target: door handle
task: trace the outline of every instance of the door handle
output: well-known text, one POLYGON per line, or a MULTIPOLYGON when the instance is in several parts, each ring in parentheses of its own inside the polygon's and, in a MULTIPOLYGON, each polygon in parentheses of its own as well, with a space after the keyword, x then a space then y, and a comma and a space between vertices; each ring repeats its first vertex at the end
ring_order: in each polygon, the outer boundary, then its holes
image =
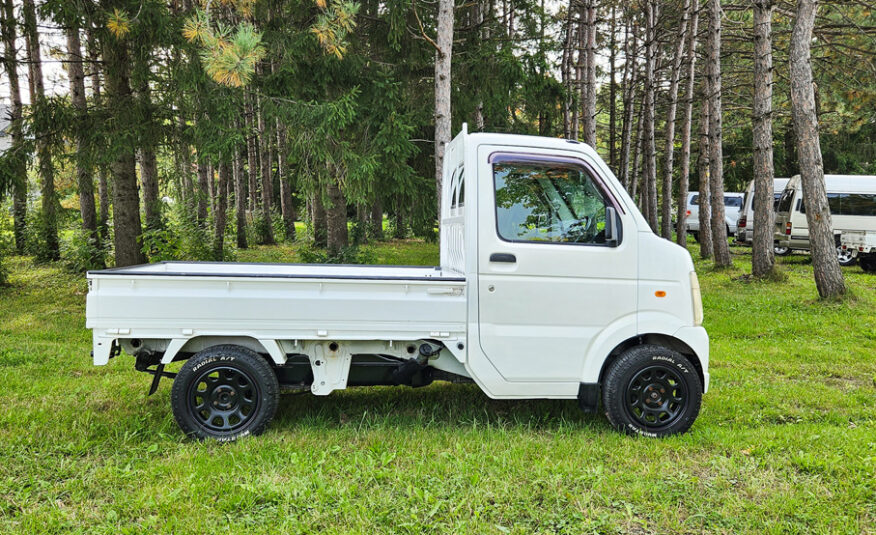
POLYGON ((509 253, 492 253, 489 258, 490 263, 491 262, 512 263, 516 263, 516 255, 509 253))

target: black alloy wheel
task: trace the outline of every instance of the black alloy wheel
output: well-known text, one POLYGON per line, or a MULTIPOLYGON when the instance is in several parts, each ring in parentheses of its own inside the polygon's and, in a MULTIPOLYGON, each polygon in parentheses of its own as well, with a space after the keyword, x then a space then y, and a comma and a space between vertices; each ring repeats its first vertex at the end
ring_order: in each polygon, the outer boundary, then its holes
POLYGON ((602 400, 606 415, 614 427, 630 434, 637 434, 650 437, 662 437, 685 432, 691 427, 699 413, 703 390, 702 381, 696 368, 688 357, 663 346, 644 344, 628 349, 609 364, 602 383, 602 400))
POLYGON ((279 394, 278 380, 271 366, 263 356, 245 347, 233 345, 220 345, 208 348, 196 354, 184 364, 174 381, 171 394, 171 403, 175 419, 183 431, 192 438, 201 439, 211 438, 226 441, 232 441, 247 435, 257 435, 263 432, 276 412, 279 394))

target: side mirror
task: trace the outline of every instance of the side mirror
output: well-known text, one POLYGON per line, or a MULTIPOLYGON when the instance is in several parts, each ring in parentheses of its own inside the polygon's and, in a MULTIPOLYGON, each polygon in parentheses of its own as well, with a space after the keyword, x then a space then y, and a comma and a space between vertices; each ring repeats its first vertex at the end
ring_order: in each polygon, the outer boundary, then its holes
POLYGON ((621 233, 619 219, 616 212, 616 209, 612 207, 606 207, 605 236, 606 244, 612 247, 616 247, 619 245, 621 233))

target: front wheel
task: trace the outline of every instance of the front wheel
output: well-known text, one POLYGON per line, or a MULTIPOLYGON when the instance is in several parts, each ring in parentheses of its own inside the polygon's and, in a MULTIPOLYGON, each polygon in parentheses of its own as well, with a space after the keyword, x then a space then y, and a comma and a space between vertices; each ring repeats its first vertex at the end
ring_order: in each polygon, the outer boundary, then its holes
POLYGON ((853 254, 852 250, 847 249, 843 250, 841 246, 837 246, 837 257, 840 265, 845 267, 852 266, 856 263, 856 259, 853 254))
POLYGON ((190 437, 201 440, 209 438, 225 441, 232 441, 247 435, 257 435, 263 432, 276 412, 279 394, 279 387, 276 375, 265 359, 250 349, 233 345, 218 345, 206 349, 196 354, 184 364, 174 381, 171 394, 171 403, 174 416, 181 429, 190 437))
POLYGON ((615 360, 607 371, 603 384, 603 405, 610 423, 616 428, 630 434, 637 434, 652 437, 661 437, 685 432, 690 428, 699 413, 702 396, 702 383, 693 365, 686 357, 675 351, 655 345, 641 345, 629 349, 615 360))

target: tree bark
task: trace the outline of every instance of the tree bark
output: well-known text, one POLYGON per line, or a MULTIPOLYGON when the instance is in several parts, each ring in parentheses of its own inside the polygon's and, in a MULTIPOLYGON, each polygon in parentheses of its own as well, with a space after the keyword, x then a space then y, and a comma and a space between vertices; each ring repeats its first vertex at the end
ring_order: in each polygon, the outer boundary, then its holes
POLYGON ((823 298, 835 298, 844 294, 846 290, 843 276, 836 254, 836 249, 825 185, 813 80, 810 59, 810 47, 818 3, 814 0, 798 0, 796 19, 792 33, 789 54, 792 114, 797 142, 798 157, 809 235, 815 282, 819 295, 823 298))
MULTIPOLYGON (((57 225, 58 203, 54 179, 54 169, 51 159, 50 144, 46 133, 41 132, 36 135, 36 144, 39 163, 38 167, 41 183, 42 238, 45 246, 44 250, 41 254, 45 256, 44 260, 56 260, 60 258, 60 252, 57 225)), ((23 8, 24 32, 26 39, 29 64, 29 77, 31 93, 31 107, 45 105, 45 96, 39 38, 35 9, 33 0, 23 0, 23 8)))
POLYGON ((687 207, 687 199, 689 191, 689 183, 690 163, 694 89, 696 72, 696 56, 698 25, 699 2, 692 2, 691 9, 690 31, 688 35, 688 46, 687 59, 688 57, 685 99, 685 109, 684 122, 682 126, 682 140, 677 213, 677 224, 676 235, 677 243, 683 247, 687 248, 687 236, 685 228, 685 218, 687 207))
POLYGON ((372 239, 376 241, 383 240, 384 237, 383 232, 383 205, 379 196, 376 196, 370 208, 369 221, 369 226, 372 239))
POLYGON ((264 221, 264 233, 262 240, 264 244, 271 245, 275 243, 272 221, 271 217, 272 213, 272 199, 273 195, 272 172, 272 163, 270 147, 271 142, 271 138, 260 102, 257 101, 254 105, 254 109, 257 114, 257 124, 259 140, 259 158, 261 173, 262 217, 264 221))
POLYGON ((574 6, 575 0, 569 0, 567 8, 567 17, 564 26, 564 41, 561 68, 562 83, 564 88, 563 107, 563 113, 564 139, 572 139, 572 122, 573 92, 574 88, 572 70, 574 53, 573 49, 574 37, 574 6))
MULTIPOLYGON (((98 177, 98 198, 99 202, 98 225, 100 236, 102 240, 108 240, 109 204, 109 187, 106 166, 101 162, 97 163, 98 177)), ((93 32, 89 30, 87 45, 91 74, 90 74, 93 105, 99 108, 102 102, 100 71, 100 57, 99 46, 93 32)))
POLYGON ((713 253, 713 241, 711 229, 710 176, 710 138, 709 134, 710 112, 708 95, 710 91, 707 78, 703 84, 703 94, 701 100, 701 114, 699 122, 699 132, 697 170, 699 182, 698 197, 698 214, 699 228, 698 235, 700 247, 700 257, 704 259, 711 258, 713 253))
POLYGON ((773 0, 753 0, 754 49, 754 86, 753 109, 753 161, 754 183, 753 191, 754 231, 752 247, 752 274, 757 277, 768 276, 774 269, 774 237, 773 184, 774 180, 772 134, 772 45, 771 19, 774 7, 773 0))
POLYGON ((348 245, 348 234, 346 210, 346 201, 335 178, 332 178, 327 187, 327 194, 330 205, 325 207, 327 232, 327 248, 330 254, 337 254, 340 250, 348 245))
POLYGON ((15 248, 18 254, 24 254, 25 249, 27 178, 26 160, 23 145, 24 138, 21 121, 23 108, 21 98, 18 71, 16 19, 14 13, 13 0, 3 0, 2 22, 0 26, 5 50, 3 61, 10 85, 9 89, 11 104, 10 117, 11 123, 9 128, 12 141, 11 151, 15 154, 12 183, 13 210, 13 231, 15 248))
POLYGON ((252 101, 253 97, 251 93, 245 91, 245 124, 247 135, 247 156, 249 191, 249 207, 253 212, 260 206, 258 192, 258 158, 255 129, 253 125, 254 121, 254 107, 252 101))
POLYGON ((655 61, 657 52, 656 25, 658 14, 658 7, 655 0, 646 0, 646 48, 644 110, 643 119, 643 203, 645 214, 652 231, 658 233, 657 206, 656 161, 655 130, 655 61))
POLYGON ((327 247, 327 213, 320 194, 316 193, 312 195, 311 204, 311 221, 313 232, 314 245, 318 247, 327 247))
MULTIPOLYGON (((233 173, 235 192, 236 234, 237 247, 240 249, 248 249, 246 233, 246 215, 245 172, 243 166, 243 161, 240 148, 236 148, 234 152, 233 161, 233 173)), ((240 127, 238 119, 236 126, 240 127)))
MULTIPOLYGON (((114 149, 114 160, 111 166, 113 178, 113 224, 116 267, 145 263, 145 258, 140 250, 139 238, 142 233, 139 204, 139 197, 135 165, 135 155, 134 148, 126 145, 114 149)), ((135 120, 131 113, 134 103, 129 77, 130 65, 127 43, 108 37, 103 46, 103 57, 105 64, 105 73, 108 106, 119 120, 111 122, 108 134, 111 139, 124 139, 130 130, 137 126, 131 123, 135 120)))
POLYGON ((637 43, 636 31, 630 32, 630 26, 628 22, 625 29, 625 41, 624 45, 625 57, 623 89, 623 102, 624 114, 621 140, 620 163, 620 175, 623 186, 630 192, 630 155, 632 131, 635 117, 635 104, 637 77, 636 59, 637 43))
POLYGON ((437 27, 435 63, 435 173, 437 208, 436 212, 438 221, 440 220, 443 167, 446 145, 451 139, 451 65, 454 24, 454 0, 438 0, 437 27))
POLYGON ((610 13, 611 20, 610 25, 609 56, 609 160, 609 165, 613 172, 618 173, 617 164, 616 129, 617 102, 616 59, 616 33, 617 29, 616 18, 616 10, 613 4, 610 13))
MULTIPOLYGON (((643 119, 644 109, 642 104, 640 104, 636 120, 636 139, 633 148, 633 161, 629 183, 628 187, 630 194, 634 201, 636 200, 638 185, 640 181, 640 168, 642 156, 643 134, 643 119)), ((639 194, 639 206, 641 211, 643 196, 639 194)), ((644 91, 642 97, 644 100, 644 91)))
POLYGON ((584 40, 584 54, 585 64, 583 73, 584 77, 582 91, 582 119, 583 141, 592 147, 596 149, 596 80, 595 76, 596 70, 595 52, 596 34, 597 33, 595 0, 585 0, 582 14, 583 18, 582 25, 584 40))
MULTIPOLYGON (((197 198, 197 220, 200 226, 205 223, 208 213, 208 204, 210 197, 209 187, 210 187, 209 164, 205 161, 198 161, 197 166, 198 185, 197 198)), ((199 155, 198 158, 199 160, 203 157, 199 155)))
POLYGON ((288 241, 294 241, 296 237, 295 222, 296 217, 292 194, 293 187, 292 182, 292 178, 289 174, 287 158, 286 139, 286 127, 278 118, 276 122, 277 140, 278 168, 281 208, 285 231, 285 239, 288 241))
MULTIPOLYGON (((99 249, 100 239, 98 228, 94 194, 94 186, 92 176, 92 168, 89 162, 90 149, 88 145, 85 120, 87 115, 82 49, 78 26, 71 26, 66 29, 67 51, 68 60, 67 67, 70 90, 70 101, 77 114, 75 130, 76 156, 76 172, 82 222, 83 229, 87 235, 87 239, 99 249)), ((92 257, 91 262, 93 266, 103 267, 103 255, 99 254, 92 257)))
POLYGON ((711 209, 712 213, 711 224, 715 266, 726 267, 732 264, 729 249, 727 230, 725 219, 722 138, 722 112, 721 93, 722 89, 721 72, 721 24, 722 12, 720 0, 709 0, 710 23, 709 28, 709 60, 708 64, 710 121, 709 127, 710 175, 711 209))
POLYGON ((227 219, 227 194, 231 171, 230 164, 226 161, 222 161, 219 166, 218 175, 218 179, 215 208, 213 216, 214 227, 213 254, 215 260, 220 261, 224 260, 224 237, 227 219))
POLYGON ((676 43, 670 77, 670 85, 668 95, 668 108, 666 115, 664 161, 661 207, 661 235, 668 240, 672 240, 672 226, 671 222, 672 206, 672 186, 674 158, 675 124, 678 99, 678 90, 681 73, 682 61, 688 28, 688 17, 691 6, 691 0, 685 0, 681 17, 680 29, 676 43))
POLYGON ((161 227, 161 204, 159 196, 159 183, 156 153, 156 138, 155 131, 157 127, 154 120, 154 110, 149 83, 151 46, 137 46, 135 54, 133 77, 136 89, 135 93, 140 120, 138 157, 140 168, 141 192, 143 200, 146 229, 157 229, 161 227))

